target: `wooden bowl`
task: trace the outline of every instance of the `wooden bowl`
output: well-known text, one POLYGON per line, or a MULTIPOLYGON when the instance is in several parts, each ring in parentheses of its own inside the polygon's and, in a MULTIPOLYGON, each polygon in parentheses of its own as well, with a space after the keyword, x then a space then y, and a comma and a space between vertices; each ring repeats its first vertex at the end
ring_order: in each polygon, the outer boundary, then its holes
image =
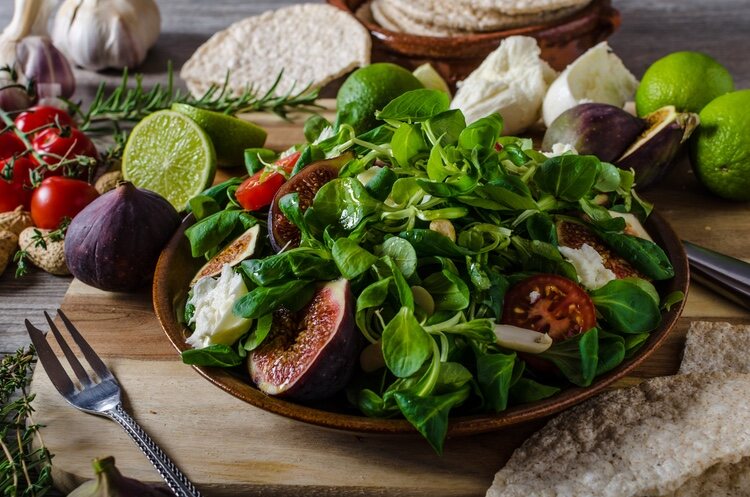
MULTIPOLYGON (((381 434, 416 434, 415 430, 406 420, 367 418, 338 400, 311 405, 304 405, 266 395, 253 386, 245 372, 209 367, 194 367, 199 373, 216 386, 253 406, 282 416, 318 426, 358 433, 381 434)), ((550 398, 536 402, 512 407, 500 413, 455 417, 450 422, 447 435, 452 436, 482 433, 545 417, 570 407, 600 392, 638 366, 660 345, 675 325, 684 305, 684 301, 663 314, 662 324, 654 331, 638 353, 598 379, 588 388, 571 387, 550 398)), ((185 340, 190 331, 181 322, 189 282, 200 267, 200 260, 193 259, 184 232, 194 221, 192 215, 186 218, 161 255, 156 268, 153 287, 153 302, 156 315, 167 336, 178 351, 190 349, 185 340)), ((677 290, 688 294, 688 262, 680 240, 665 220, 654 211, 645 226, 654 239, 665 251, 674 265, 675 278, 661 283, 658 288, 662 296, 677 290)))
MULTIPOLYGON (((372 33, 372 60, 393 62, 408 68, 413 69, 426 62, 430 62, 454 89, 456 82, 464 79, 507 37, 518 35, 530 36, 536 38, 540 46, 544 60, 557 70, 561 70, 592 46, 608 38, 620 26, 620 13, 611 6, 611 0, 594 0, 589 5, 569 16, 555 21, 504 30, 443 37, 422 36, 387 30, 372 20, 356 18, 372 33)), ((354 15, 365 0, 328 0, 328 3, 354 15)))

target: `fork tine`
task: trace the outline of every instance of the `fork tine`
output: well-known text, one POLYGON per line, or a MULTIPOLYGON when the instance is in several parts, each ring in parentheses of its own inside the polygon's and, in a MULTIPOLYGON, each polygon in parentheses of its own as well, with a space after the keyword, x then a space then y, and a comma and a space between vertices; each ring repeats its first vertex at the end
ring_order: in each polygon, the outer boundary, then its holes
POLYGON ((62 310, 58 309, 57 311, 58 315, 62 320, 71 335, 86 359, 102 381, 110 378, 114 379, 114 377, 110 371, 91 347, 85 340, 63 312, 62 310))
POLYGON ((92 384, 93 382, 78 359, 75 355, 55 324, 49 314, 45 310, 44 314, 47 321, 54 336, 73 370, 83 387, 85 387, 92 384))
POLYGON ((75 387, 47 342, 42 331, 33 326, 28 319, 24 321, 30 337, 40 361, 44 369, 55 387, 63 396, 67 396, 75 391, 75 387))

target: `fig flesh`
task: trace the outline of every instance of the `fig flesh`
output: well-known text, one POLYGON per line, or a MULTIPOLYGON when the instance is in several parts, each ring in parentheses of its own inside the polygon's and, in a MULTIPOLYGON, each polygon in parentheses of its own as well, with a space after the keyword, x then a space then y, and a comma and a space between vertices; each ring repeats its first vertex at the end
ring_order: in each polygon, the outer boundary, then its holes
POLYGON ((279 206, 280 199, 289 193, 298 193, 300 210, 304 212, 310 207, 317 192, 325 184, 337 177, 342 166, 351 159, 351 155, 345 154, 336 158, 313 162, 301 170, 282 185, 275 195, 268 213, 268 222, 269 240, 273 249, 278 252, 285 248, 291 248, 299 246, 301 234, 299 228, 284 215, 279 206))
POLYGON ((574 249, 579 249, 586 243, 600 254, 604 267, 612 271, 618 279, 633 277, 647 279, 626 260, 618 255, 603 242, 595 233, 582 223, 566 220, 559 220, 556 224, 556 228, 559 246, 568 247, 574 249))
POLYGON ((559 143, 573 146, 580 155, 596 155, 601 161, 612 162, 619 158, 646 128, 646 122, 613 105, 594 103, 585 103, 566 110, 551 123, 544 136, 542 147, 544 151, 551 152, 553 145, 559 143))
POLYGON ((252 379, 260 390, 266 394, 304 401, 320 400, 331 396, 344 388, 351 376, 358 358, 359 336, 354 326, 353 311, 353 297, 347 280, 340 279, 326 283, 316 290, 310 302, 296 314, 283 308, 274 313, 272 328, 262 345, 251 353, 248 359, 248 368, 252 379))
POLYGON ((198 272, 194 277, 190 284, 191 287, 200 279, 208 276, 213 277, 221 274, 223 266, 227 264, 233 267, 237 265, 254 254, 256 248, 260 230, 260 226, 256 224, 237 238, 220 252, 210 259, 198 272))
POLYGON ((615 165, 623 169, 634 169, 637 187, 641 189, 649 187, 655 183, 667 173, 682 145, 688 139, 699 124, 699 118, 697 114, 686 112, 677 112, 674 106, 666 106, 644 117, 648 127, 632 145, 615 161, 615 165))

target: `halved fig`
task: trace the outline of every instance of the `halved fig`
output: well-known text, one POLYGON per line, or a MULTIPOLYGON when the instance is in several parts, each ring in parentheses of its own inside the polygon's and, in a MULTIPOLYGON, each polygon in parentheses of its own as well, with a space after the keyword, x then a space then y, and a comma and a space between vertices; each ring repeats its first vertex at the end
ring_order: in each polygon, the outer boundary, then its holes
POLYGON ((309 304, 296 314, 283 308, 274 313, 271 331, 261 346, 250 354, 248 361, 249 371, 252 379, 260 390, 270 395, 286 397, 302 401, 320 400, 332 396, 343 388, 349 380, 358 359, 359 335, 354 326, 353 313, 353 300, 348 280, 340 279, 326 283, 316 290, 309 304))
POLYGON ((579 249, 585 244, 587 244, 596 250, 601 256, 605 267, 613 272, 618 279, 633 277, 646 278, 626 260, 612 251, 595 233, 582 223, 566 220, 558 220, 556 224, 558 243, 561 246, 579 249))
POLYGON ((653 240, 635 215, 631 213, 624 213, 610 210, 609 212, 612 217, 618 217, 624 219, 626 224, 623 232, 628 235, 634 236, 654 242, 653 240))
POLYGON ((291 193, 298 193, 300 209, 304 212, 311 205, 316 194, 323 185, 337 177, 342 166, 352 159, 352 155, 348 153, 335 158, 314 162, 308 165, 282 185, 275 195, 268 213, 268 223, 269 239, 272 247, 277 253, 286 248, 292 248, 299 245, 301 235, 300 230, 280 211, 279 202, 282 197, 291 193))
POLYGON ((601 161, 611 162, 619 158, 646 128, 646 122, 630 114, 621 108, 612 105, 597 103, 585 103, 566 110, 551 123, 544 136, 542 147, 544 151, 551 151, 554 144, 560 143, 573 146, 580 155, 596 155, 601 161))
POLYGON ((643 117, 649 126, 632 145, 615 161, 615 165, 623 169, 634 169, 636 184, 639 189, 647 188, 659 180, 667 173, 683 143, 689 138, 700 122, 697 114, 686 112, 677 112, 674 106, 666 106, 643 117))
POLYGON ((236 266, 244 260, 251 257, 255 251, 260 230, 260 225, 256 225, 250 228, 232 242, 220 252, 213 257, 199 270, 190 283, 191 288, 198 280, 208 276, 212 277, 220 274, 224 265, 236 266))

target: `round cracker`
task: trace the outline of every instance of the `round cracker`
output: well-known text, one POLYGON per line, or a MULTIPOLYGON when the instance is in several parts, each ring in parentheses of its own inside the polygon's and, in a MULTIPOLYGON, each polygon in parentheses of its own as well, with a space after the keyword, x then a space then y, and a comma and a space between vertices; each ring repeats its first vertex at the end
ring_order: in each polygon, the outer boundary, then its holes
POLYGON ((335 7, 324 4, 298 4, 244 19, 215 34, 195 52, 182 68, 180 74, 193 94, 200 95, 212 85, 222 86, 229 72, 228 86, 237 94, 249 86, 262 94, 270 89, 283 68, 284 74, 276 89, 277 95, 307 87, 319 88, 357 67, 369 64, 371 44, 369 32, 351 15, 335 7))
POLYGON ((550 12, 569 7, 582 8, 588 4, 592 0, 455 0, 454 3, 457 7, 466 8, 477 8, 497 11, 507 15, 542 14, 546 12, 550 12))

